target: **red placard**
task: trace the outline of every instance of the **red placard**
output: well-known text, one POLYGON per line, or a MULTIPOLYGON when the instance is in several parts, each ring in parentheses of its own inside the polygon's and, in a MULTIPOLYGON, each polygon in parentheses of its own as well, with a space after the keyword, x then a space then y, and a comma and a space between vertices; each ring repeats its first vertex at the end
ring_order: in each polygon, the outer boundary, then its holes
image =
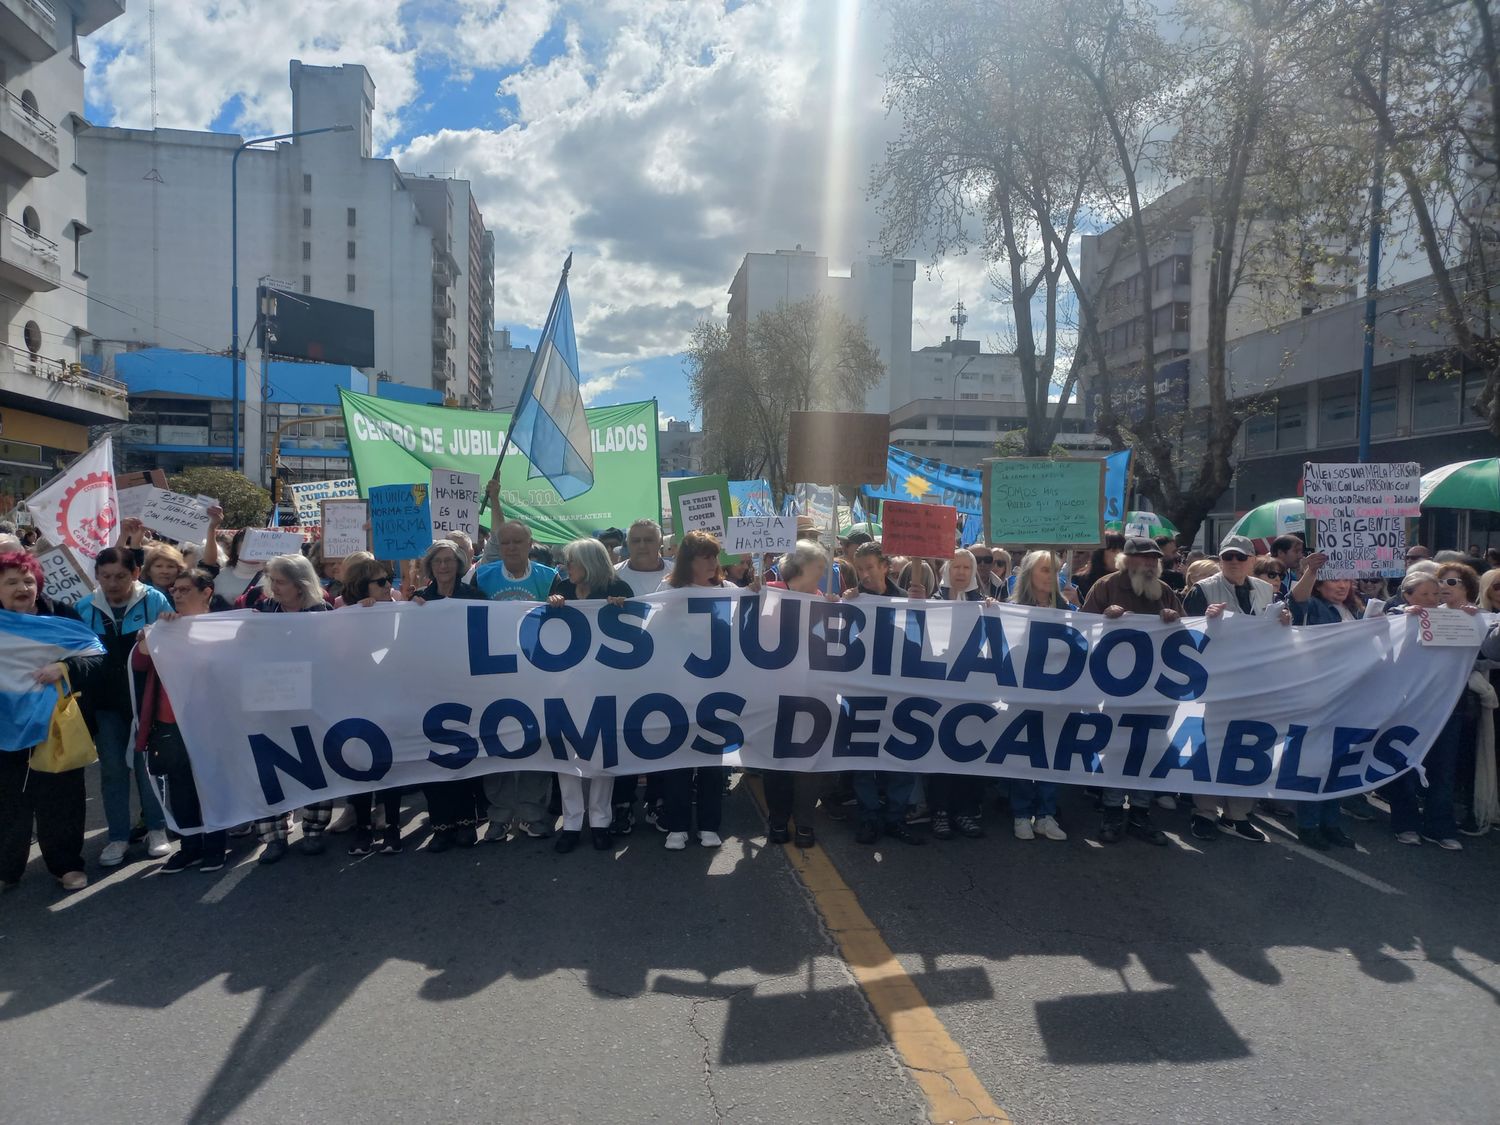
POLYGON ((885 501, 881 508, 882 544, 885 554, 927 558, 950 558, 955 548, 957 510, 951 506, 937 504, 885 501))

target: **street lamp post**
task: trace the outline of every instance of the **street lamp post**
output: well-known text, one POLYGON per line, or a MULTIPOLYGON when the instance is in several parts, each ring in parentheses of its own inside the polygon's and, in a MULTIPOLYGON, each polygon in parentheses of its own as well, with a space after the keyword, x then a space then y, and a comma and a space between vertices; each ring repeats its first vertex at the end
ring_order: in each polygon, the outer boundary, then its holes
POLYGON ((231 164, 231 285, 232 379, 231 468, 242 473, 241 456, 240 423, 241 354, 239 331, 237 208, 237 173, 239 156, 248 148, 260 144, 320 134, 352 132, 354 126, 345 124, 254 138, 241 143, 233 154, 231 164))

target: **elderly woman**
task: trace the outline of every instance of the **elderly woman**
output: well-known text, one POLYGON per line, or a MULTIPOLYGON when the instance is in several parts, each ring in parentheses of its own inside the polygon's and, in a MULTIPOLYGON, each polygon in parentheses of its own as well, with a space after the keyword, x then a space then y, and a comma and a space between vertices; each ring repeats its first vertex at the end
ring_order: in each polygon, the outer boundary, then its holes
POLYGON ((411 600, 418 605, 446 599, 475 600, 486 600, 486 594, 476 586, 463 580, 468 561, 459 543, 452 538, 438 539, 424 554, 421 560, 421 572, 429 577, 428 583, 413 593, 411 600))
MULTIPOLYGON (((722 803, 727 771, 722 765, 664 771, 661 776, 663 803, 661 814, 667 833, 665 844, 666 850, 685 850, 695 819, 699 845, 711 848, 721 846, 722 803)), ((659 587, 662 591, 689 588, 723 588, 724 578, 719 563, 721 548, 718 538, 706 532, 692 531, 685 534, 676 552, 672 569, 659 587)))
MULTIPOLYGON (((102 640, 107 655, 90 685, 89 696, 96 720, 96 745, 99 757, 101 793, 108 827, 108 841, 99 859, 101 867, 120 866, 127 854, 131 832, 131 758, 130 733, 139 696, 131 688, 128 661, 139 631, 172 611, 162 592, 139 581, 134 552, 128 547, 113 547, 102 550, 94 561, 98 589, 77 606, 80 616, 102 640)), ((136 770, 136 787, 147 832, 147 851, 152 858, 163 858, 171 852, 161 808, 144 770, 136 770)))
MULTIPOLYGON (((259 586, 261 596, 252 608, 261 613, 308 613, 329 611, 318 577, 310 561, 298 553, 274 557, 266 562, 259 586)), ((302 808, 303 837, 299 846, 305 855, 318 855, 325 851, 324 835, 331 819, 333 801, 323 801, 302 808)), ((287 853, 288 819, 283 815, 257 819, 255 827, 263 846, 257 861, 262 864, 275 864, 287 853)), ((241 596, 239 607, 244 608, 245 596, 241 596)))
MULTIPOLYGON (((767 806, 768 838, 772 843, 783 844, 792 841, 800 848, 811 848, 815 843, 813 816, 820 786, 818 775, 800 771, 764 770, 762 776, 767 806), (788 830, 792 819, 796 824, 795 836, 788 830)), ((837 596, 823 592, 823 584, 831 560, 828 553, 820 544, 810 541, 799 541, 791 551, 781 557, 776 566, 780 580, 768 582, 767 586, 837 601, 837 596)))
POLYGON ((1476 603, 1482 612, 1491 613, 1500 613, 1500 566, 1495 566, 1485 572, 1479 579, 1478 596, 1476 603))
MULTIPOLYGON (((617 607, 635 595, 632 588, 617 576, 607 548, 596 538, 580 538, 569 543, 563 550, 564 569, 556 577, 547 601, 549 606, 560 606, 570 601, 606 600, 617 607)), ((613 778, 606 776, 586 778, 560 772, 558 779, 562 807, 563 825, 553 849, 561 854, 571 852, 578 844, 586 814, 588 818, 593 846, 597 850, 608 850, 612 845, 610 827, 613 820, 613 778)))
POLYGON ((369 607, 377 603, 405 600, 395 589, 393 565, 377 559, 370 552, 357 552, 345 558, 342 570, 343 592, 333 601, 336 608, 355 606, 369 607))
MULTIPOLYGON (((196 865, 205 873, 224 867, 227 838, 225 830, 192 832, 203 827, 201 808, 187 749, 170 700, 155 671, 147 637, 140 638, 131 656, 132 668, 143 687, 135 749, 144 755, 150 774, 164 780, 168 805, 178 828, 184 831, 177 850, 158 869, 164 873, 177 873, 196 865)), ((178 574, 172 591, 179 616, 195 616, 210 612, 216 603, 223 605, 214 590, 213 575, 197 569, 178 574)))
MULTIPOLYGON (((942 840, 952 839, 956 832, 968 838, 981 838, 985 834, 980 820, 985 779, 979 776, 947 773, 932 773, 923 777, 932 818, 932 831, 935 838, 942 840)), ((939 600, 958 601, 995 602, 980 588, 975 557, 969 550, 959 549, 942 567, 935 596, 939 600)))
POLYGON ((185 559, 177 547, 164 543, 154 543, 145 548, 141 574, 142 580, 162 593, 171 604, 173 586, 178 575, 188 568, 185 559))
MULTIPOLYGON (((20 880, 26 865, 34 830, 44 864, 65 890, 76 891, 88 885, 82 853, 85 823, 85 771, 83 767, 58 773, 31 771, 29 762, 32 745, 0 745, 0 888, 9 888, 20 880)), ((102 659, 99 646, 72 608, 52 601, 40 592, 43 581, 41 567, 32 556, 22 551, 0 552, 0 608, 8 613, 68 619, 73 629, 59 632, 56 644, 79 653, 37 668, 31 675, 39 687, 46 686, 48 700, 56 700, 49 686, 59 683, 65 671, 74 687, 79 687, 96 671, 102 659)))

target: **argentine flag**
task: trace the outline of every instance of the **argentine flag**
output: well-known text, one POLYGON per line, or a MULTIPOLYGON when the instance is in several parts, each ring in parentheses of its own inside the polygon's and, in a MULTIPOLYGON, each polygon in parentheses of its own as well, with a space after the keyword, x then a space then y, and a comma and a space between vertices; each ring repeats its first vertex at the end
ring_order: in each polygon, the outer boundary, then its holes
POLYGON ((529 480, 543 475, 565 502, 590 490, 595 482, 591 439, 579 386, 579 367, 567 279, 573 257, 569 255, 512 421, 511 442, 530 461, 529 480))
POLYGON ((0 611, 0 752, 27 750, 46 740, 54 707, 60 696, 60 687, 36 684, 33 674, 47 664, 72 656, 104 653, 104 649, 97 636, 84 623, 68 618, 0 611))

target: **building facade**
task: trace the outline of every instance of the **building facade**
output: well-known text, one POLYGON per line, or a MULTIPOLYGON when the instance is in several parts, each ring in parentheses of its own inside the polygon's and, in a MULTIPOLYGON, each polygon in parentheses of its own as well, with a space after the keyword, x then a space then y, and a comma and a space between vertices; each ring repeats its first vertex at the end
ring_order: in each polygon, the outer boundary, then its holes
MULTIPOLYGON (((375 311, 374 370, 401 384, 435 390, 448 401, 478 406, 486 334, 473 329, 491 319, 493 289, 473 274, 484 267, 485 230, 467 181, 406 177, 392 161, 373 157, 372 127, 375 87, 363 66, 309 67, 295 60, 290 63, 293 132, 349 124, 351 131, 310 136, 242 152, 238 166, 238 223, 241 347, 248 347, 256 317, 255 292, 258 280, 375 311)), ((243 138, 233 134, 164 129, 91 129, 79 144, 88 175, 88 194, 102 235, 87 256, 99 298, 89 313, 94 368, 107 374, 117 353, 156 345, 204 352, 228 349, 230 338, 231 162, 243 138)))
POLYGON ((689 420, 670 419, 664 427, 660 428, 657 435, 659 466, 662 476, 689 476, 702 474, 703 469, 701 451, 702 432, 693 429, 689 420))
POLYGON ((495 330, 493 334, 492 357, 492 402, 494 410, 511 411, 518 401, 534 357, 534 351, 530 345, 514 346, 509 328, 495 330))
POLYGON ((79 40, 124 13, 124 0, 0 0, 0 314, 5 332, 0 344, 0 513, 6 513, 89 446, 90 427, 125 421, 127 405, 124 385, 92 374, 79 363, 88 339, 91 255, 98 241, 98 220, 87 211, 86 164, 79 156, 79 142, 87 130, 79 40))
POLYGON ((881 382, 867 391, 863 409, 884 414, 909 398, 913 296, 916 267, 915 261, 874 256, 854 263, 848 276, 830 275, 826 258, 798 247, 773 253, 747 253, 729 287, 728 318, 731 329, 745 329, 762 313, 821 295, 853 322, 861 324, 886 369, 881 382))

